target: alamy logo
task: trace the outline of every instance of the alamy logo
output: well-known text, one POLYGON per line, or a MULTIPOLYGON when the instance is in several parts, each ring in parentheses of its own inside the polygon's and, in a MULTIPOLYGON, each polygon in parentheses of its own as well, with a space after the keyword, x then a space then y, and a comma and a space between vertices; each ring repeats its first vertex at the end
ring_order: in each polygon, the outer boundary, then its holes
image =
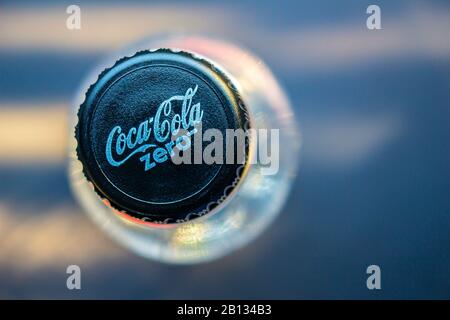
POLYGON ((157 109, 155 114, 130 129, 117 125, 112 128, 107 139, 105 152, 107 161, 111 166, 119 167, 132 159, 138 158, 143 164, 143 170, 148 171, 160 164, 169 160, 176 164, 243 164, 247 163, 260 165, 263 176, 277 174, 279 167, 279 129, 245 129, 241 128, 220 130, 215 128, 207 128, 203 133, 202 126, 203 111, 200 102, 194 102, 198 88, 197 84, 194 88, 188 88, 184 95, 175 95, 162 102, 157 109), (253 157, 247 159, 247 145, 249 140, 253 141, 256 151, 253 157))
POLYGON ((122 165, 135 155, 145 153, 144 155, 139 158, 144 164, 144 170, 147 171, 156 166, 156 164, 165 162, 175 155, 174 148, 184 151, 190 147, 190 136, 194 135, 197 131, 196 125, 202 122, 203 113, 199 102, 193 105, 192 101, 198 89, 197 85, 193 88, 188 88, 184 95, 175 95, 164 101, 160 104, 154 116, 147 119, 136 126, 131 128, 125 133, 120 125, 115 126, 109 133, 106 145, 106 158, 110 165, 117 167, 122 165), (153 133, 154 140, 160 145, 148 143, 153 133), (175 141, 171 138, 177 137, 175 141), (180 135, 181 131, 185 133, 180 135), (178 114, 175 109, 179 110, 178 114))

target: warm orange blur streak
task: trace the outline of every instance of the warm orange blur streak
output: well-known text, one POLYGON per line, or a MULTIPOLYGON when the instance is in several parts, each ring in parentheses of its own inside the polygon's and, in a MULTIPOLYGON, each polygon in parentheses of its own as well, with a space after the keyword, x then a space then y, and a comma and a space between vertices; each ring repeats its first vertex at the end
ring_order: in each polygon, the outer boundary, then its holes
POLYGON ((94 227, 84 215, 76 209, 64 206, 58 207, 48 213, 36 212, 32 216, 24 213, 0 203, 0 270, 6 270, 14 274, 28 273, 51 267, 63 272, 68 265, 75 264, 86 266, 122 259, 125 252, 108 240, 98 229, 94 227))
POLYGON ((178 4, 173 6, 169 5, 137 6, 93 6, 85 5, 81 6, 81 30, 70 30, 66 28, 66 20, 69 15, 65 12, 65 6, 57 8, 9 9, 0 11, 0 46, 10 46, 16 48, 42 47, 56 49, 84 50, 89 51, 108 50, 120 47, 129 42, 151 34, 170 31, 179 32, 199 32, 203 30, 223 30, 232 16, 225 8, 219 8, 178 4))
POLYGON ((67 117, 67 110, 65 106, 61 104, 41 106, 8 106, 0 105, 0 163, 12 164, 45 162, 48 163, 61 163, 65 157, 67 137, 66 133, 67 117))

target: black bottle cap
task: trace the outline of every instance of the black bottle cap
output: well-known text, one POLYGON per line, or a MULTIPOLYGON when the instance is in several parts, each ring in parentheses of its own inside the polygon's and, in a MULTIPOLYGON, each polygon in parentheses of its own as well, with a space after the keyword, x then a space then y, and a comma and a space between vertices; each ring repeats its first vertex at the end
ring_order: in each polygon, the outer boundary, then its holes
MULTIPOLYGON (((238 92, 226 75, 209 62, 190 53, 162 49, 154 51, 141 51, 130 57, 122 58, 99 75, 98 79, 87 91, 85 100, 79 108, 76 130, 77 154, 83 166, 84 173, 99 196, 119 213, 138 222, 161 224, 181 223, 205 215, 223 203, 233 191, 246 171, 248 160, 248 139, 245 144, 245 163, 231 163, 195 164, 191 153, 191 163, 174 164, 173 151, 180 155, 178 147, 190 145, 193 152, 195 136, 212 128, 219 129, 225 138, 225 129, 246 129, 250 126, 247 110, 238 92)), ((200 145, 203 149, 207 143, 201 141, 200 145)))

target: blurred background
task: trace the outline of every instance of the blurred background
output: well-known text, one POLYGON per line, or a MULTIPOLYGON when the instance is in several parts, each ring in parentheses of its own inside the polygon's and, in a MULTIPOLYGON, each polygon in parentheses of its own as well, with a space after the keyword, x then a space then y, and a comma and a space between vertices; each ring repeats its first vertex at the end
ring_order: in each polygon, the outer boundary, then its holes
POLYGON ((218 298, 279 299, 380 299, 450 298, 450 36, 450 3, 446 1, 398 0, 394 1, 334 0, 306 1, 162 1, 146 2, 54 1, 0 1, 0 298, 75 298, 214 299, 218 298), (237 43, 257 54, 269 65, 288 93, 302 131, 303 144, 299 174, 281 216, 260 238, 233 254, 211 263, 186 267, 169 266, 141 258, 117 245, 98 229, 82 211, 71 195, 66 170, 66 122, 71 100, 82 81, 101 60, 112 52, 146 36, 174 32, 205 34, 237 43), (80 265, 82 272, 82 291, 69 291, 66 287, 66 267, 70 264, 80 265), (381 6, 382 30, 368 30, 366 9, 371 3, 381 6), (81 30, 66 29, 67 8, 71 3, 81 6, 81 30), (381 290, 368 291, 366 268, 372 264, 381 266, 381 290))

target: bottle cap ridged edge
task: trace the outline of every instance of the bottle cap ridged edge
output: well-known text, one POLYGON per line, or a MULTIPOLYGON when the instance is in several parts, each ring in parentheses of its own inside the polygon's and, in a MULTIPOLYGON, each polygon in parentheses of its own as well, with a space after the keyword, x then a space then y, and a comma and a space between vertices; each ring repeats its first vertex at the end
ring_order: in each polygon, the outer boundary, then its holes
POLYGON ((97 84, 105 75, 123 62, 138 56, 151 53, 169 53, 178 54, 193 59, 207 67, 210 71, 218 75, 232 93, 236 101, 238 107, 242 113, 244 120, 244 130, 251 128, 251 117, 240 93, 233 82, 222 69, 204 57, 194 53, 170 48, 161 48, 153 50, 141 50, 132 55, 121 57, 110 67, 105 68, 98 76, 96 80, 90 84, 84 95, 83 102, 78 106, 77 115, 77 121, 74 132, 76 143, 76 150, 77 160, 81 163, 83 175, 89 184, 102 201, 122 217, 127 218, 135 222, 144 224, 157 225, 167 225, 183 223, 206 215, 212 212, 219 207, 236 192, 242 179, 246 174, 249 168, 248 163, 250 155, 250 136, 246 136, 245 146, 246 150, 245 159, 245 163, 239 166, 236 171, 236 176, 234 180, 231 184, 224 187, 222 196, 218 199, 207 204, 204 209, 197 212, 187 212, 181 217, 174 218, 170 217, 163 219, 157 219, 147 216, 141 215, 128 211, 115 201, 110 199, 101 191, 93 180, 86 165, 83 160, 84 156, 81 147, 80 139, 82 139, 80 129, 80 124, 83 116, 82 114, 88 99, 97 84))

